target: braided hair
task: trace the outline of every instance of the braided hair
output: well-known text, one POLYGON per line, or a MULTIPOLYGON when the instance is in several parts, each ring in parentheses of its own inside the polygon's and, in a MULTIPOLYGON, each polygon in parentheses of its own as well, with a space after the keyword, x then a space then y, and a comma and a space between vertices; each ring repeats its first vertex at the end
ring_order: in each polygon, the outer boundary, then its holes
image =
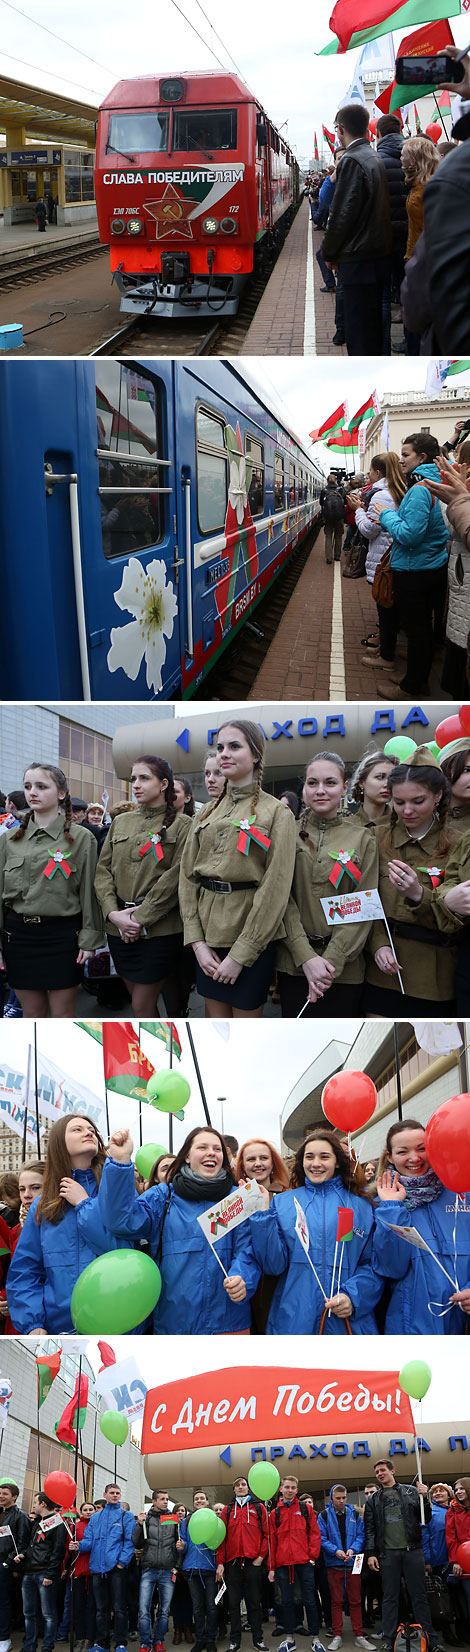
MULTIPOLYGON (((232 727, 238 730, 246 741, 254 760, 254 767, 256 775, 256 782, 250 810, 255 813, 261 790, 264 761, 265 738, 261 728, 255 722, 234 719, 228 721, 219 728, 218 735, 224 728, 232 727)), ((220 804, 226 795, 227 789, 227 778, 220 796, 202 810, 199 818, 204 821, 220 804)))
MULTIPOLYGON (((305 769, 304 782, 307 777, 309 770, 317 761, 324 760, 332 762, 339 770, 344 781, 346 770, 345 765, 341 757, 338 753, 329 751, 327 752, 321 751, 308 761, 305 769)), ((299 819, 299 834, 302 841, 308 841, 307 821, 311 810, 309 805, 304 804, 301 811, 299 819)), ((312 850, 313 846, 310 842, 310 847, 312 850)))
POLYGON ((398 821, 398 817, 393 807, 393 793, 396 785, 411 783, 422 784, 436 799, 438 792, 442 794, 435 804, 435 814, 441 828, 437 846, 439 854, 446 854, 451 846, 451 841, 445 829, 451 791, 448 779, 438 768, 430 765, 400 764, 390 772, 388 785, 392 798, 392 806, 389 830, 383 840, 383 846, 387 855, 392 849, 392 836, 393 830, 398 821))
MULTIPOLYGON (((72 844, 74 840, 71 830, 72 822, 72 807, 71 798, 66 777, 61 769, 49 763, 33 761, 27 765, 23 777, 25 781, 26 774, 33 770, 41 770, 46 774, 50 776, 56 786, 60 801, 64 803, 64 834, 68 843, 72 844), (63 793, 63 798, 59 797, 63 793)), ((34 809, 29 809, 25 815, 22 823, 18 830, 13 835, 14 841, 20 841, 23 837, 30 821, 34 815, 34 809)))
POLYGON ((166 780, 167 784, 165 795, 165 814, 159 834, 161 838, 165 836, 167 828, 172 824, 177 815, 174 786, 174 778, 172 769, 168 762, 163 758, 145 754, 140 756, 135 760, 136 764, 143 763, 150 768, 155 777, 161 781, 166 780))

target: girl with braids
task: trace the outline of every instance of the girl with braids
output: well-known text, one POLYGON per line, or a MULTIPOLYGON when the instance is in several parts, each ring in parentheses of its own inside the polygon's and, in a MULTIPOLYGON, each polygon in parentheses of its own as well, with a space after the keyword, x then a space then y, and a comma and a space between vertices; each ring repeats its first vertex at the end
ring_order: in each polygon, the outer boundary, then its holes
POLYGON ((393 756, 387 757, 377 749, 364 754, 354 771, 351 782, 351 794, 353 801, 359 805, 353 817, 356 822, 373 829, 378 822, 390 817, 390 794, 388 786, 388 779, 391 771, 398 763, 398 759, 393 756))
POLYGON ((284 933, 283 920, 291 885, 295 853, 295 823, 290 811, 261 789, 265 737, 256 723, 238 721, 222 725, 217 738, 217 752, 224 779, 222 795, 199 812, 192 824, 182 859, 179 894, 186 944, 192 944, 197 963, 197 988, 206 1001, 206 1016, 261 1016, 273 973, 275 939, 284 933))
POLYGON ((391 1126, 386 1137, 386 1145, 378 1166, 376 1214, 372 1261, 377 1273, 390 1282, 391 1294, 385 1321, 386 1334, 420 1334, 449 1335, 465 1333, 470 1312, 470 1230, 464 1214, 455 1216, 455 1194, 446 1189, 430 1166, 427 1156, 424 1127, 417 1120, 408 1118, 391 1126), (397 1238, 397 1229, 415 1227, 434 1255, 397 1238), (432 1257, 439 1259, 449 1275, 460 1280, 460 1289, 455 1291, 432 1257), (456 1237, 454 1259, 454 1225, 456 1237))
POLYGON ((24 1017, 73 1017, 76 995, 82 966, 103 943, 103 932, 93 884, 97 858, 96 842, 91 832, 79 825, 72 825, 71 801, 65 774, 53 765, 31 763, 24 774, 24 788, 28 812, 21 827, 0 837, 0 927, 3 933, 3 952, 8 981, 20 1000, 24 1017))
POLYGON ((163 758, 145 755, 132 764, 132 783, 138 810, 116 817, 108 833, 96 872, 95 888, 102 909, 110 951, 117 973, 124 981, 132 1001, 133 1014, 140 1017, 154 1014, 164 982, 170 978, 172 994, 171 1013, 185 1013, 186 1004, 181 982, 180 1003, 176 1003, 183 952, 182 924, 178 904, 178 881, 183 847, 190 823, 186 815, 176 811, 172 768, 163 758))
POLYGON ((10 1315, 17 1333, 42 1335, 73 1331, 70 1309, 71 1294, 78 1277, 95 1257, 120 1245, 103 1226, 97 1195, 106 1154, 103 1140, 92 1119, 85 1114, 63 1115, 54 1123, 49 1133, 46 1164, 41 1194, 31 1204, 10 1265, 7 1281, 7 1297, 10 1315))
POLYGON ((391 822, 375 827, 380 859, 379 892, 392 935, 398 962, 397 966, 384 923, 379 920, 373 926, 369 936, 364 1003, 365 1013, 390 1016, 392 1008, 408 1018, 436 1013, 452 1016, 455 1012, 455 981, 457 957, 455 934, 442 934, 437 927, 434 893, 444 878, 447 861, 459 838, 454 828, 446 825, 449 794, 449 786, 428 746, 420 746, 412 755, 409 763, 392 769, 388 783, 392 799, 391 822), (402 996, 398 980, 399 966, 404 989, 402 996))
POLYGON ((195 803, 192 787, 186 777, 179 775, 174 775, 173 778, 175 798, 175 806, 178 813, 183 813, 191 819, 196 814, 195 803))
MULTIPOLYGON (((253 1255, 265 1274, 278 1276, 268 1320, 267 1335, 318 1334, 325 1305, 327 1310, 322 1328, 327 1335, 345 1334, 347 1321, 355 1335, 378 1334, 373 1310, 382 1293, 383 1282, 374 1272, 371 1264, 373 1217, 371 1203, 362 1189, 356 1185, 348 1156, 335 1136, 318 1124, 310 1131, 296 1153, 290 1181, 291 1191, 277 1193, 268 1205, 268 1190, 264 1189, 267 1210, 255 1212, 239 1230, 243 1234, 248 1229, 247 1268, 251 1268, 253 1255), (354 1215, 352 1239, 343 1245, 340 1287, 338 1292, 339 1267, 332 1278, 339 1210, 343 1206, 354 1215), (299 1203, 308 1228, 310 1257, 318 1277, 317 1281, 296 1231, 297 1210, 299 1203)), ((238 1256, 238 1271, 245 1279, 245 1257, 243 1251, 238 1256)))
POLYGON ((344 762, 335 752, 313 757, 307 768, 303 794, 304 806, 298 825, 298 842, 292 892, 285 918, 286 940, 278 948, 278 982, 283 1016, 297 1016, 309 998, 307 1016, 357 1013, 361 995, 364 970, 363 953, 370 927, 367 922, 349 923, 341 927, 329 927, 320 899, 377 887, 378 857, 374 833, 351 815, 337 815, 347 789, 344 762))

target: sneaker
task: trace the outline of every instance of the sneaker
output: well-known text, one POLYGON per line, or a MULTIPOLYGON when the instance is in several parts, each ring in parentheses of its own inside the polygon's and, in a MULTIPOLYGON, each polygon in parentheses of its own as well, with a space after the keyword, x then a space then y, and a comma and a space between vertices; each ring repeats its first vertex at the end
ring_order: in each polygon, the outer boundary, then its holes
POLYGON ((265 1644, 262 1638, 258 1640, 253 1639, 253 1645, 257 1652, 268 1652, 268 1649, 265 1644))
POLYGON ((141 1644, 139 1648, 139 1652, 151 1652, 151 1650, 149 1644, 141 1644))
POLYGON ((11 1652, 11 1646, 12 1644, 11 1639, 6 1639, 1 1641, 0 1642, 0 1652, 11 1652))
MULTIPOLYGON (((240 1652, 240 1643, 230 1642, 229 1648, 229 1652, 240 1652)), ((159 1649, 155 1649, 155 1652, 159 1652, 159 1649)))
MULTIPOLYGON (((154 1652, 165 1652, 165 1648, 164 1643, 161 1641, 155 1643, 154 1648, 154 1652)), ((117 1648, 116 1651, 117 1652, 117 1648)))
POLYGON ((287 1639, 281 1643, 279 1648, 279 1652, 296 1652, 296 1643, 295 1639, 287 1639))
POLYGON ((336 1635, 329 1644, 329 1652, 339 1652, 339 1648, 343 1645, 341 1635, 336 1635))
POLYGON ((334 336, 332 340, 333 345, 339 346, 343 346, 346 342, 345 336, 337 331, 334 336))
POLYGON ((369 1641, 365 1635, 355 1637, 355 1645, 363 1649, 363 1652, 375 1652, 374 1644, 370 1639, 369 1641))
POLYGON ((311 1646, 312 1652, 326 1652, 320 1639, 314 1638, 311 1642, 311 1646))

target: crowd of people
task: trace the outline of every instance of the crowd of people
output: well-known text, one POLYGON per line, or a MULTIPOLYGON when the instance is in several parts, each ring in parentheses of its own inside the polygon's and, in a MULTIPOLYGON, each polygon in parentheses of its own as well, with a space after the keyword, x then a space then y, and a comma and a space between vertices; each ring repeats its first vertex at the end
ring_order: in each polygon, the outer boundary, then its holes
POLYGON ((145 1250, 161 1271, 161 1293, 152 1319, 131 1328, 156 1335, 279 1334, 398 1334, 465 1335, 470 1313, 470 1236, 467 1195, 458 1201, 429 1164, 424 1126, 414 1117, 390 1125, 380 1160, 361 1163, 352 1145, 326 1122, 313 1127, 287 1163, 266 1139, 254 1136, 239 1147, 208 1124, 191 1129, 177 1154, 160 1154, 145 1181, 134 1168, 132 1139, 128 1130, 114 1131, 107 1150, 97 1129, 84 1114, 59 1118, 50 1131, 45 1162, 25 1163, 18 1177, 4 1177, 1 1189, 0 1240, 2 1247, 1 1319, 6 1331, 29 1336, 72 1332, 71 1297, 78 1278, 95 1258, 119 1248, 145 1250), (258 1208, 210 1245, 198 1219, 252 1179, 259 1185, 258 1208), (335 1250, 339 1211, 346 1210, 352 1227, 337 1266, 335 1250), (299 1238, 299 1212, 308 1238, 313 1267, 299 1238), (408 1243, 410 1222, 423 1241, 422 1247, 408 1243))
MULTIPOLYGON (((278 799, 261 788, 265 740, 260 726, 243 720, 222 725, 209 760, 212 801, 190 816, 177 806, 173 772, 166 759, 144 755, 131 768, 135 804, 124 804, 105 834, 100 856, 92 832, 74 824, 65 774, 49 763, 29 765, 23 782, 29 808, 20 825, 0 835, 0 920, 6 978, 27 1017, 72 1016, 83 965, 106 945, 138 1018, 155 1013, 161 991, 168 1014, 185 1014, 194 983, 209 1017, 260 1017, 271 990, 279 995, 282 1016, 357 1015, 413 1015, 466 1013, 468 1003, 470 890, 470 734, 436 757, 427 745, 417 746, 405 763, 372 748, 358 762, 350 784, 342 757, 334 751, 319 752, 308 762, 304 782, 278 799), (328 903, 338 887, 341 895, 379 889, 384 918, 335 924, 328 903)), ((409 593, 407 602, 423 612, 425 601, 409 593)), ((381 516, 392 528, 392 511, 381 516)), ((403 585, 415 576, 402 572, 403 585)))
POLYGON ((330 1652, 340 1652, 344 1615, 349 1615, 355 1646, 373 1652, 375 1643, 364 1632, 380 1624, 383 1652, 392 1652, 400 1619, 420 1624, 432 1652, 439 1652, 439 1625, 445 1624, 445 1643, 455 1646, 468 1644, 470 1628, 470 1583, 456 1557, 461 1543, 470 1538, 470 1479, 459 1476, 454 1485, 398 1482, 391 1459, 379 1459, 357 1505, 349 1500, 347 1487, 335 1482, 324 1504, 299 1490, 299 1479, 289 1471, 269 1504, 255 1497, 244 1475, 236 1477, 229 1500, 212 1504, 226 1531, 216 1550, 191 1535, 191 1514, 211 1507, 203 1487, 193 1491, 193 1508, 171 1503, 166 1489, 152 1490, 150 1505, 134 1516, 117 1483, 108 1483, 101 1498, 84 1502, 53 1524, 57 1507, 42 1490, 35 1494, 30 1517, 18 1506, 19 1486, 5 1477, 0 1488, 0 1512, 3 1562, 0 1572, 0 1646, 10 1652, 12 1627, 24 1627, 23 1652, 35 1652, 41 1631, 44 1652, 52 1652, 56 1641, 66 1642, 73 1626, 75 1652, 108 1652, 112 1638, 117 1652, 125 1652, 128 1640, 140 1642, 140 1652, 164 1652, 171 1614, 174 1645, 191 1644, 194 1652, 216 1652, 217 1643, 229 1643, 229 1652, 240 1652, 243 1630, 250 1631, 255 1652, 268 1652, 264 1638, 266 1625, 282 1652, 295 1652, 297 1634, 310 1636, 312 1652, 324 1652, 323 1632, 330 1652))
MULTIPOLYGON (((449 138, 435 144, 432 134, 406 135, 400 114, 384 114, 370 127, 370 113, 360 101, 341 106, 335 120, 336 147, 332 167, 308 177, 307 186, 314 225, 322 236, 316 255, 323 278, 323 290, 335 296, 331 343, 346 346, 349 355, 387 355, 396 350, 412 354, 448 353, 469 354, 470 328, 467 300, 470 236, 468 201, 470 174, 470 56, 464 60, 465 77, 458 88, 463 98, 449 138), (404 324, 401 339, 391 341, 391 318, 404 324)), ((449 47, 449 56, 456 56, 457 48, 449 47)))

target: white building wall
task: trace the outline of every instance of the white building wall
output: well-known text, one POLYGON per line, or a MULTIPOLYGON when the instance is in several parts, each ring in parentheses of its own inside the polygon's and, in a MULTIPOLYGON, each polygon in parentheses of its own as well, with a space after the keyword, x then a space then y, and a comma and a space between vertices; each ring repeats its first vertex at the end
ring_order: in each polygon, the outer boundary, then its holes
MULTIPOLYGON (((423 1086, 410 1100, 403 1103, 403 1119, 414 1118, 425 1127, 433 1113, 447 1100, 458 1092, 458 1071, 456 1063, 455 1068, 436 1079, 433 1083, 423 1086)), ((388 1129, 396 1120, 397 1114, 393 1112, 379 1120, 376 1124, 372 1121, 361 1137, 355 1139, 356 1148, 360 1144, 360 1158, 363 1163, 370 1157, 378 1158, 384 1148, 388 1129)))
POLYGON ((42 757, 57 765, 59 761, 59 716, 50 707, 27 704, 3 704, 0 713, 0 788, 4 791, 21 789, 24 770, 28 762, 42 757))
MULTIPOLYGON (((37 1370, 35 1354, 26 1339, 3 1338, 1 1352, 1 1371, 12 1383, 12 1396, 8 1421, 2 1439, 0 1455, 0 1471, 2 1478, 10 1474, 19 1486, 21 1504, 30 1434, 36 1430, 37 1412, 37 1370)), ((140 1448, 129 1437, 117 1453, 117 1480, 122 1489, 123 1500, 128 1501, 133 1511, 137 1512, 142 1508, 147 1489, 143 1474, 140 1448)), ((71 1396, 70 1381, 66 1386, 60 1376, 55 1380, 39 1413, 40 1433, 55 1440, 54 1424, 60 1417, 71 1396)), ((96 1435, 96 1463, 94 1485, 95 1496, 102 1496, 105 1484, 114 1478, 114 1447, 102 1434, 98 1424, 96 1435)), ((84 1458, 92 1461, 96 1397, 96 1391, 90 1382, 89 1399, 82 1441, 84 1458)), ((81 1472, 79 1463, 78 1484, 78 1501, 82 1500, 81 1489, 81 1472)), ((70 1472, 73 1472, 73 1458, 70 1453, 70 1472)))

